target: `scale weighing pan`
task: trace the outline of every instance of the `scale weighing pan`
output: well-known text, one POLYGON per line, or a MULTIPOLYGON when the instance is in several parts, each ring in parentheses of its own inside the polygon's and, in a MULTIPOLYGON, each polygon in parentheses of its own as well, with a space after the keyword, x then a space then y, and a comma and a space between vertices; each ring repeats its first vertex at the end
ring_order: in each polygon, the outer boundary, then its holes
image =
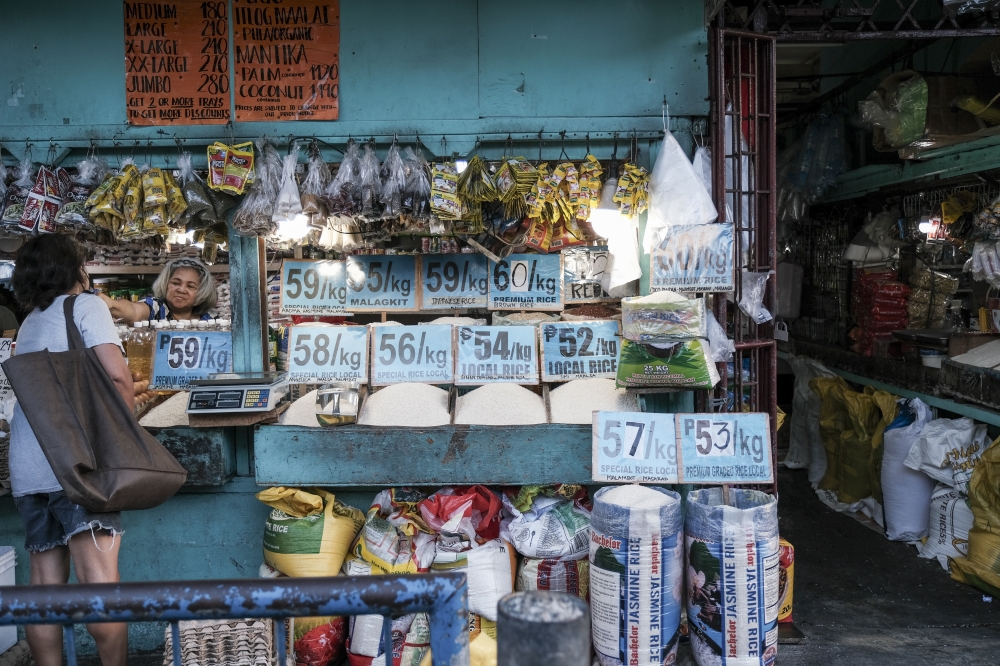
POLYGON ((192 380, 187 410, 188 414, 259 412, 269 411, 277 407, 287 392, 287 373, 282 372, 215 373, 204 379, 192 380))

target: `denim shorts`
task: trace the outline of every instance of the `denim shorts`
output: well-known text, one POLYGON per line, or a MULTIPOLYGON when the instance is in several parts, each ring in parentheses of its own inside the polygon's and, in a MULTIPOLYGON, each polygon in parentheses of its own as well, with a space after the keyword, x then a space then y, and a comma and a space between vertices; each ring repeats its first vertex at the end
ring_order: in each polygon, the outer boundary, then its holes
POLYGON ((30 553, 38 553, 60 546, 65 546, 74 535, 92 529, 101 529, 109 531, 113 536, 123 534, 120 512, 95 513, 69 500, 63 491, 52 493, 31 494, 14 498, 15 504, 22 517, 26 532, 25 548, 30 553))

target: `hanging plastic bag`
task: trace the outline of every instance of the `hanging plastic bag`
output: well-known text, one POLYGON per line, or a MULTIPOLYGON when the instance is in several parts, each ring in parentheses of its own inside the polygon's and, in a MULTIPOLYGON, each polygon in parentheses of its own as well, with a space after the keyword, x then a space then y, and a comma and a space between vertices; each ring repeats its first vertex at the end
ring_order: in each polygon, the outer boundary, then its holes
POLYGON ((764 307, 763 302, 769 277, 774 271, 763 273, 742 270, 742 291, 739 308, 757 324, 762 324, 772 319, 771 313, 764 307))
POLYGON ((95 186, 100 163, 97 158, 87 158, 77 163, 77 171, 65 193, 64 204, 57 214, 55 220, 57 224, 71 226, 80 226, 88 224, 90 221, 86 211, 86 203, 95 186))
POLYGON ((18 225, 21 219, 27 199, 34 185, 35 180, 33 166, 29 155, 19 163, 16 173, 17 179, 8 187, 3 200, 3 210, 1 218, 4 225, 18 225))
POLYGON ((258 143, 258 158, 255 162, 255 178, 247 194, 233 216, 233 226, 239 233, 252 236, 262 236, 272 234, 276 226, 272 220, 282 176, 282 163, 280 155, 270 142, 262 138, 258 143))
MULTIPOLYGON (((2 202, 5 196, 7 189, 7 183, 8 171, 6 167, 0 159, 0 202, 2 202)), ((0 205, 0 209, 2 209, 2 205, 0 205)))
POLYGON ((377 212, 376 208, 381 190, 380 173, 380 166, 373 140, 365 145, 359 168, 360 213, 368 217, 373 217, 377 212))
POLYGON ((289 153, 283 160, 281 183, 272 216, 272 221, 278 223, 290 221, 302 212, 302 206, 295 174, 299 151, 298 145, 294 145, 289 153))
POLYGON ((711 349, 711 357, 714 362, 726 362, 731 361, 735 352, 735 343, 727 337, 725 329, 720 325, 711 311, 706 311, 707 335, 711 349))
POLYGON ((404 152, 404 164, 406 172, 406 182, 403 195, 403 207, 409 211, 414 218, 423 220, 429 217, 431 188, 430 177, 430 168, 419 149, 415 150, 408 146, 404 152))
POLYGON ((402 212, 402 202, 403 194, 406 184, 406 169, 397 144, 394 142, 390 147, 385 160, 381 166, 380 175, 380 201, 384 207, 383 214, 387 217, 398 217, 402 212))
POLYGON ((681 147, 669 130, 665 135, 650 180, 650 203, 643 243, 644 250, 648 254, 659 247, 664 237, 666 228, 671 225, 689 225, 709 223, 717 219, 718 215, 708 191, 681 147))
POLYGON ((692 163, 695 173, 699 176, 704 187, 710 198, 712 197, 712 164, 711 149, 706 146, 697 146, 692 163))
POLYGON ((306 175, 302 183, 301 204, 303 213, 309 217, 311 226, 323 228, 326 224, 327 207, 323 199, 324 193, 330 181, 330 169, 324 161, 317 142, 313 141, 308 147, 308 161, 306 175))
POLYGON ((694 338, 704 338, 707 334, 707 325, 705 299, 689 299, 675 292, 665 290, 639 297, 627 297, 622 299, 622 333, 625 338, 639 342, 652 342, 694 338))
POLYGON ((335 175, 324 192, 331 214, 342 213, 351 213, 354 209, 355 191, 359 184, 360 162, 360 151, 354 139, 349 139, 344 152, 343 158, 335 175))

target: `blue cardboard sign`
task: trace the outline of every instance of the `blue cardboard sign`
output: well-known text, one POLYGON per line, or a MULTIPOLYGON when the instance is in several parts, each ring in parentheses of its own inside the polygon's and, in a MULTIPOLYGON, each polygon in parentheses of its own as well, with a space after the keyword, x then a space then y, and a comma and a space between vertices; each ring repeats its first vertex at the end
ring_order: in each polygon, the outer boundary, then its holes
POLYGON ((447 254, 425 255, 421 257, 421 271, 422 289, 421 308, 425 310, 446 309, 486 308, 488 299, 490 268, 488 259, 484 255, 477 253, 464 253, 462 254, 447 254))
POLYGON ((412 311, 418 309, 416 259, 414 255, 358 255, 346 258, 345 283, 347 290, 347 309, 351 311, 412 311))
POLYGON ((536 330, 534 326, 465 326, 457 328, 455 385, 477 385, 493 383, 539 384, 539 377, 536 344, 536 330))
POLYGON ((563 278, 562 255, 557 253, 544 255, 528 254, 513 254, 497 262, 490 261, 489 310, 553 310, 558 311, 563 309, 563 278))
POLYGON ((769 415, 762 413, 743 413, 665 414, 630 412, 595 412, 592 432, 593 480, 606 482, 685 483, 712 485, 773 482, 774 472, 771 462, 769 415))
POLYGON ((373 325, 373 341, 371 383, 377 386, 407 382, 442 384, 449 384, 454 382, 453 334, 454 326, 448 325, 389 326, 373 325))
POLYGON ((714 292, 735 291, 734 264, 734 226, 730 223, 712 223, 701 225, 681 225, 669 227, 664 242, 650 254, 650 291, 670 290, 684 292, 714 292))
POLYGON ((280 313, 285 314, 330 315, 351 315, 347 305, 348 291, 346 281, 345 263, 341 261, 325 260, 286 260, 282 261, 281 274, 281 290, 280 313))
POLYGON ((556 322, 541 325, 539 329, 542 360, 542 380, 547 382, 589 378, 615 378, 617 373, 617 362, 619 343, 619 326, 616 320, 556 322))
POLYGON ((233 372, 232 333, 219 331, 201 332, 178 331, 157 331, 154 340, 152 379, 148 388, 158 390, 183 390, 189 387, 192 380, 206 378, 212 374, 228 373, 233 372))
POLYGON ((304 324, 291 327, 288 350, 288 379, 290 383, 320 383, 332 381, 356 381, 363 383, 368 381, 368 328, 363 326, 336 326, 317 324, 304 324))

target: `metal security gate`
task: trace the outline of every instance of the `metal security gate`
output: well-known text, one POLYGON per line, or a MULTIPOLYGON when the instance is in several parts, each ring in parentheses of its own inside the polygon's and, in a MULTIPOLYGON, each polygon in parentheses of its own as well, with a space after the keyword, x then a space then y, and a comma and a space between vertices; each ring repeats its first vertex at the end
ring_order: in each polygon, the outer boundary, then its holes
MULTIPOLYGON (((735 229, 735 253, 736 290, 731 304, 722 294, 712 295, 713 307, 717 318, 735 342, 736 350, 733 365, 720 367, 721 380, 712 397, 712 411, 765 412, 771 415, 771 448, 772 468, 776 470, 776 376, 777 360, 773 321, 757 324, 737 306, 743 296, 743 272, 768 273, 763 305, 773 315, 776 311, 776 76, 775 37, 713 27, 711 32, 710 57, 711 133, 713 168, 713 195, 720 222, 733 222, 735 229)), ((765 490, 776 492, 776 485, 765 490)))

